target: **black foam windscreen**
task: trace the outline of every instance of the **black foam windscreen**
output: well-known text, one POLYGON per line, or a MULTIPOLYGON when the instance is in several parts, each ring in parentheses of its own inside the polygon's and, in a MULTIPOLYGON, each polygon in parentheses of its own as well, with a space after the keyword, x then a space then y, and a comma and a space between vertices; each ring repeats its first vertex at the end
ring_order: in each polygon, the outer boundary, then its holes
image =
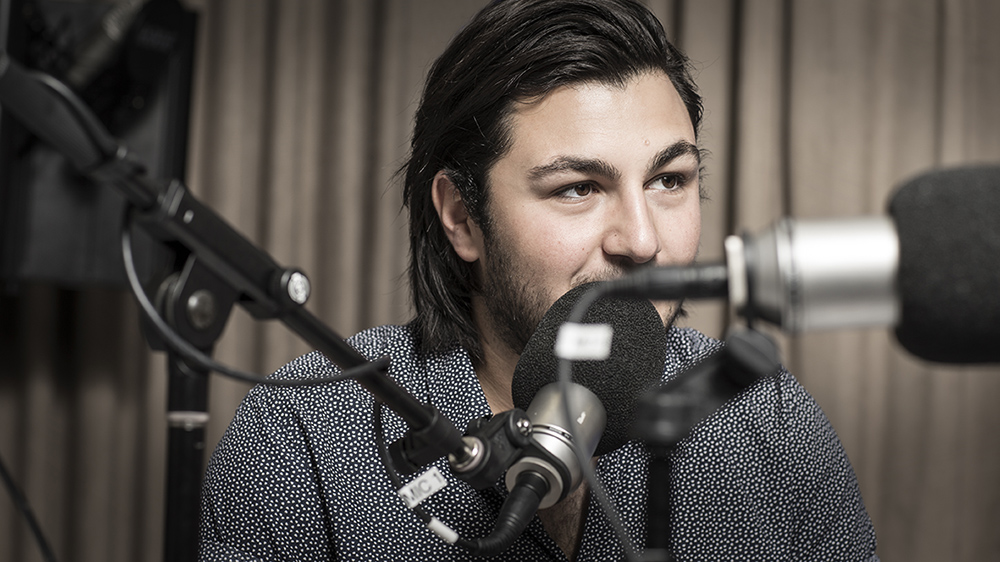
MULTIPOLYGON (((666 344, 666 329, 654 306, 646 299, 599 299, 589 309, 584 318, 584 324, 609 324, 613 331, 610 357, 605 360, 582 360, 573 362, 573 381, 588 388, 597 395, 607 412, 607 426, 594 454, 601 455, 616 449, 628 441, 635 416, 635 406, 641 396, 660 381, 663 374, 666 344)), ((585 284, 572 289, 552 305, 529 340, 516 366, 512 383, 512 398, 515 406, 526 410, 539 389, 558 379, 558 359, 553 352, 559 328, 566 320, 575 304, 593 284, 585 284)))
POLYGON ((890 201, 889 212, 895 221, 900 245, 900 268, 898 276, 901 316, 896 328, 896 336, 901 345, 911 353, 924 359, 949 363, 1000 363, 1000 166, 981 166, 934 171, 915 178, 900 188, 890 201))

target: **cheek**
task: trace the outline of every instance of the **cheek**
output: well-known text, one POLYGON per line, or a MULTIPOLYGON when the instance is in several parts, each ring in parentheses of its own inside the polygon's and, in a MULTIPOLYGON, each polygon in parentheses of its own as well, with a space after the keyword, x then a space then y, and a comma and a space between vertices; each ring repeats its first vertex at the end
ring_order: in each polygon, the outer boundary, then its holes
POLYGON ((664 264, 683 264, 692 262, 698 253, 701 225, 700 205, 694 205, 683 209, 679 209, 665 218, 663 222, 665 226, 661 240, 663 251, 657 263, 664 264))
POLYGON ((557 269, 562 265, 585 259, 589 249, 597 244, 598 232, 591 223, 564 220, 542 213, 531 214, 526 212, 516 221, 508 222, 510 239, 524 258, 551 271, 557 269))

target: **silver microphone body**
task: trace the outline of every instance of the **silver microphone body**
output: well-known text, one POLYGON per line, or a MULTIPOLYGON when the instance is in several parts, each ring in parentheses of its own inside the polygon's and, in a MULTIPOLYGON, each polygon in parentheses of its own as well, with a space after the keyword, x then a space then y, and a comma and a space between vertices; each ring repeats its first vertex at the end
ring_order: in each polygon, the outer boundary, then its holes
POLYGON ((578 486, 582 480, 583 474, 574 449, 580 447, 588 458, 592 457, 603 434, 607 420, 607 412, 597 395, 583 385, 569 382, 569 409, 575 417, 570 420, 566 418, 562 395, 558 383, 550 383, 540 389, 531 402, 526 412, 532 424, 531 438, 537 446, 550 454, 549 458, 528 454, 517 461, 508 469, 505 481, 509 490, 513 487, 519 474, 527 470, 535 471, 544 477, 549 485, 549 491, 542 500, 538 508, 543 509, 555 504, 578 486), (580 443, 574 443, 570 429, 572 423, 574 432, 580 439, 580 443))
POLYGON ((829 220, 802 220, 782 219, 769 229, 751 237, 729 237, 726 241, 727 267, 729 271, 730 297, 737 310, 745 310, 749 302, 752 308, 749 312, 790 332, 834 328, 892 326, 900 319, 900 304, 896 285, 900 260, 898 235, 892 220, 886 216, 829 220))

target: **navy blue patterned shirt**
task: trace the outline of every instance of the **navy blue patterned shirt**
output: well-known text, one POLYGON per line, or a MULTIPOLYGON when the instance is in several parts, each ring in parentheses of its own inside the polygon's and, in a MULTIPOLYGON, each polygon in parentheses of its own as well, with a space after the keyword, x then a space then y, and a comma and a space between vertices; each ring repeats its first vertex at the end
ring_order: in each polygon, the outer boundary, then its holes
MULTIPOLYGON (((204 488, 200 559, 205 561, 364 560, 444 561, 473 559, 468 553, 436 536, 406 507, 393 488, 377 453, 373 428, 373 398, 354 381, 310 387, 256 387, 249 392, 209 462, 204 488)), ((673 459, 671 546, 678 561, 767 560, 876 561, 874 529, 862 502, 855 474, 831 425, 816 403, 789 373, 757 384, 700 424, 678 448, 673 459)), ((391 356, 390 375, 422 402, 432 403, 459 428, 491 412, 468 355, 460 348, 444 355, 419 355, 409 326, 384 326, 360 333, 348 341, 368 358, 391 356)), ((640 443, 631 442, 599 458, 597 474, 636 546, 644 544, 649 455, 640 443)), ((494 488, 478 491, 453 477, 444 458, 435 463, 449 484, 422 504, 426 511, 467 539, 488 535, 507 492, 500 481, 494 488)), ((601 507, 591 498, 577 560, 620 560, 624 554, 601 507)), ((670 328, 664 380, 668 380, 716 350, 720 343, 690 329, 670 328)), ((564 555, 536 517, 512 547, 494 560, 566 560, 564 555)), ((338 369, 317 352, 293 360, 274 375, 281 378, 332 376, 338 369)), ((406 431, 406 424, 390 410, 384 409, 386 440, 392 443, 406 431)))

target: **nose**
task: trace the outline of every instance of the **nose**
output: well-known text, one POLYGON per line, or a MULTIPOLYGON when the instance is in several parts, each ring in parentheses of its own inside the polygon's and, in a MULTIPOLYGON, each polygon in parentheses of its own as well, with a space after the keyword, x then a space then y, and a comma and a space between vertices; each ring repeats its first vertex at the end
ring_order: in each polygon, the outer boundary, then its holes
POLYGON ((612 204, 609 214, 606 232, 603 243, 605 253, 610 256, 626 258, 637 264, 645 263, 655 258, 661 249, 659 233, 653 212, 645 196, 644 189, 636 193, 619 193, 612 204))

